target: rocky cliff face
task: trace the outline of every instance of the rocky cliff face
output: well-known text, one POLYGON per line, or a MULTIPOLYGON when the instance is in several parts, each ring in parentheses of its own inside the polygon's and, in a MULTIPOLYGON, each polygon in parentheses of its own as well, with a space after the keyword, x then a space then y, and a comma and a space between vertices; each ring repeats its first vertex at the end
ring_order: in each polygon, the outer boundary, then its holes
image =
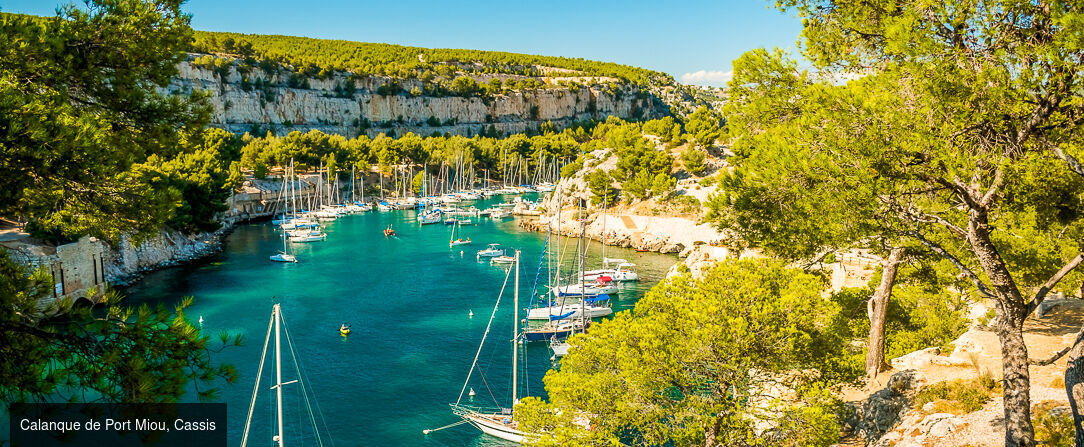
POLYGON ((142 273, 198 259, 217 252, 221 247, 223 237, 231 231, 236 223, 233 219, 227 219, 219 230, 214 232, 188 235, 172 230, 163 230, 156 235, 136 244, 125 235, 116 246, 105 253, 104 260, 104 275, 107 281, 115 285, 126 285, 138 279, 142 273))
MULTIPOLYGON (((307 78, 307 88, 289 88, 285 72, 269 73, 254 68, 248 75, 247 83, 234 64, 226 74, 193 64, 191 59, 179 65, 179 74, 166 90, 171 93, 187 93, 198 89, 211 93, 210 102, 214 108, 212 124, 240 134, 257 126, 263 131, 272 128, 278 133, 315 129, 352 137, 363 133, 372 136, 391 130, 400 135, 410 131, 425 136, 434 132, 474 136, 492 127, 505 135, 536 129, 547 121, 560 129, 576 121, 605 118, 612 115, 624 118, 651 118, 663 115, 666 107, 652 95, 639 93, 630 88, 611 90, 594 87, 539 89, 513 92, 488 98, 449 96, 414 96, 408 93, 416 87, 421 91, 425 84, 418 80, 396 80, 376 75, 352 79, 339 73, 326 79, 307 78), (379 88, 395 81, 403 93, 382 95, 376 93, 379 88), (356 90, 349 94, 335 88, 353 82, 356 90), (257 78, 268 81, 271 86, 263 89, 253 84, 257 78)), ((509 75, 476 75, 475 80, 481 84, 491 78, 505 79, 509 75)))

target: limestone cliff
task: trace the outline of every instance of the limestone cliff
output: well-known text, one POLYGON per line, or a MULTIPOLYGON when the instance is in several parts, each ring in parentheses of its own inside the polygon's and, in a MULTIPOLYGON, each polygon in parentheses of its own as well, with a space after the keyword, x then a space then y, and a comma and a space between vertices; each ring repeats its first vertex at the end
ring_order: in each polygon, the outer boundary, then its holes
MULTIPOLYGON (((351 77, 339 72, 324 79, 308 78, 303 84, 306 88, 291 88, 286 71, 266 72, 254 68, 245 79, 234 64, 226 70, 212 70, 193 63, 194 57, 179 64, 179 74, 166 90, 171 93, 185 93, 200 90, 210 93, 210 102, 214 109, 212 125, 241 133, 257 127, 263 131, 272 128, 278 133, 315 129, 352 137, 364 133, 370 136, 389 131, 399 135, 410 132, 426 136, 435 132, 475 136, 491 127, 504 135, 538 129, 541 124, 550 122, 559 129, 577 121, 615 116, 623 118, 651 118, 665 115, 666 108, 656 97, 629 87, 600 87, 612 84, 596 78, 600 86, 571 88, 559 87, 518 91, 486 98, 478 97, 411 95, 410 90, 423 91, 424 82, 413 79, 396 79, 380 76, 351 77), (381 95, 376 92, 384 85, 399 85, 402 93, 381 95), (335 88, 354 83, 354 91, 349 94, 335 88), (253 85, 256 79, 267 82, 270 86, 253 85)), ((472 76, 479 83, 488 82, 491 78, 504 79, 516 76, 496 74, 481 74, 472 76)))

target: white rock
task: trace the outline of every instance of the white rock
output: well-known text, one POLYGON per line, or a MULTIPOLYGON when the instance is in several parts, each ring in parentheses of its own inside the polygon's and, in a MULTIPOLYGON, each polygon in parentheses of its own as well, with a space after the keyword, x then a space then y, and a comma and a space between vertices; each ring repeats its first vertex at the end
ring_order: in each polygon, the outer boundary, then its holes
POLYGON ((890 362, 893 368, 899 370, 918 369, 931 363, 934 357, 937 357, 939 353, 939 348, 932 347, 917 351, 892 359, 890 362))

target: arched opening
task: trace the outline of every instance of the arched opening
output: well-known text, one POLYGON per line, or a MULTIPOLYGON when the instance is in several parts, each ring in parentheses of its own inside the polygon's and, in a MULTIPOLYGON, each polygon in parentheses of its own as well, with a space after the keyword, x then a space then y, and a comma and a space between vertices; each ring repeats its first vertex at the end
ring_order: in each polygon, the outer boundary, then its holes
POLYGON ((80 297, 73 303, 73 307, 93 307, 96 303, 88 298, 86 297, 80 297))

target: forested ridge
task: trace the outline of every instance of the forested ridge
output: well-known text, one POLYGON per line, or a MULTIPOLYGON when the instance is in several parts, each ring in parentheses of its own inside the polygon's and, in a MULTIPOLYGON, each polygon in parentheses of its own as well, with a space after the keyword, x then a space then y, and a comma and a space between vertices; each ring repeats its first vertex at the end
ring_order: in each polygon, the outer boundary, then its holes
POLYGON ((640 86, 659 84, 670 85, 674 83, 672 77, 666 74, 632 66, 574 58, 464 49, 435 49, 380 43, 368 43, 289 36, 196 31, 192 49, 197 52, 234 54, 260 61, 293 66, 298 72, 316 76, 326 76, 335 70, 348 71, 360 76, 373 74, 402 78, 416 78, 428 81, 438 76, 452 77, 455 73, 505 74, 538 77, 543 75, 541 66, 574 71, 566 73, 556 72, 551 76, 585 76, 610 77, 640 86))

